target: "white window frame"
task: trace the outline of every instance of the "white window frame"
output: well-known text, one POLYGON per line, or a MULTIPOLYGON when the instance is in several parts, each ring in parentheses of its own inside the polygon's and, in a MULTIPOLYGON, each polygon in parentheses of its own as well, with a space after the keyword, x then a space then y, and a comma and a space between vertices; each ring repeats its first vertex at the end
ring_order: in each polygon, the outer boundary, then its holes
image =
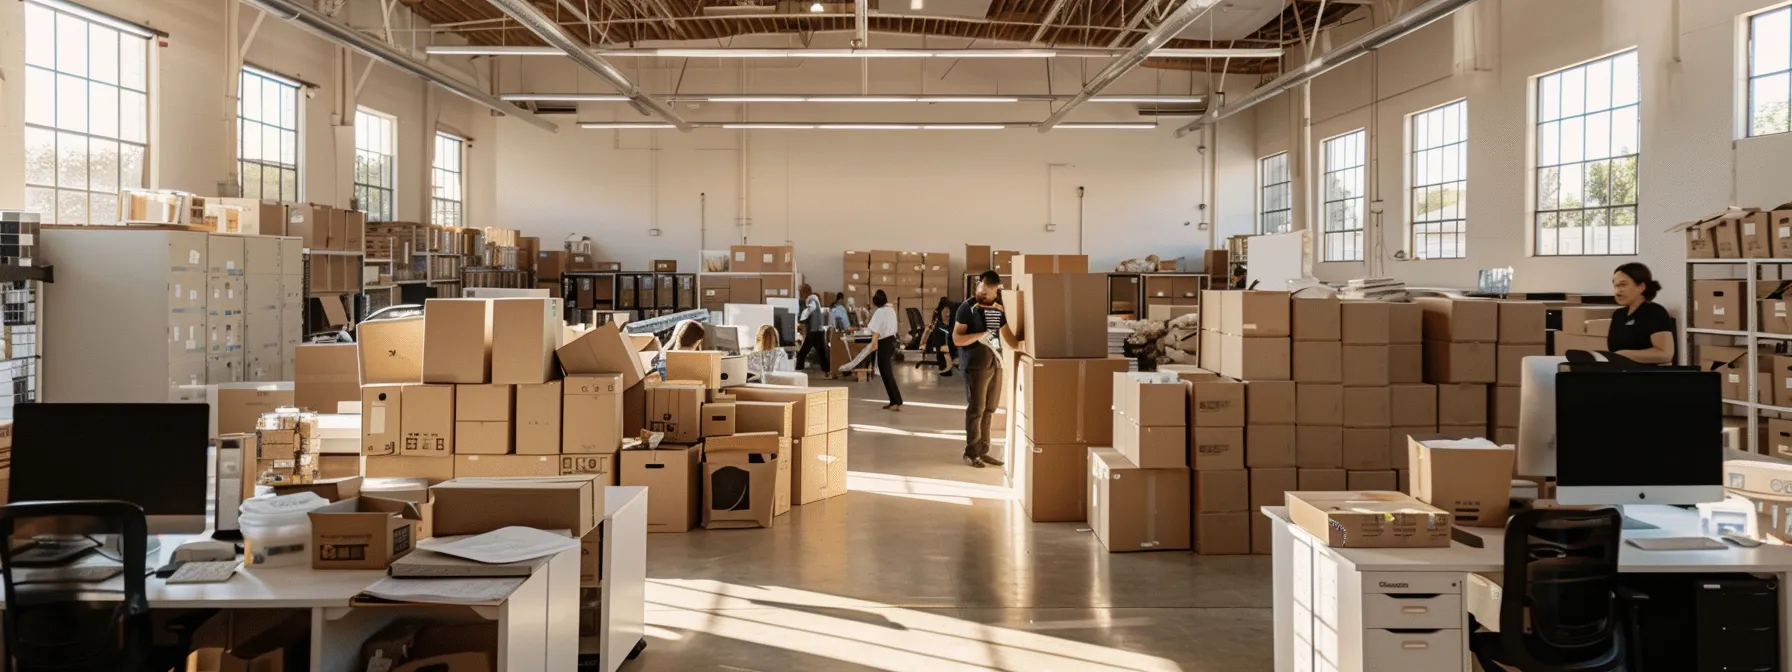
POLYGON ((23 3, 26 38, 24 65, 25 106, 24 147, 26 209, 38 211, 45 223, 78 224, 110 224, 118 222, 121 191, 151 186, 152 105, 150 91, 154 76, 154 31, 61 0, 27 0, 23 3), (111 99, 111 115, 96 116, 96 99, 111 99), (95 51, 100 39, 114 46, 95 51))
POLYGON ((1642 140, 1640 61, 1634 47, 1534 77, 1530 87, 1535 102, 1530 111, 1533 138, 1530 184, 1532 198, 1531 255, 1543 257, 1635 256, 1640 253, 1637 213, 1640 191, 1638 176, 1642 140), (1586 173, 1604 168, 1606 202, 1588 206, 1586 173), (1611 174, 1625 169, 1631 172, 1630 198, 1619 203, 1614 197, 1611 174), (1604 91, 1587 77, 1597 77, 1601 67, 1609 72, 1604 91), (1620 86, 1621 69, 1628 67, 1635 88, 1620 86), (1605 139, 1591 138, 1586 128, 1604 124, 1605 139), (1582 99, 1571 103, 1567 92, 1573 90, 1582 99), (1572 181, 1580 182, 1571 193, 1566 186, 1572 181), (1634 124, 1628 133, 1619 129, 1634 124), (1628 227, 1628 237, 1618 235, 1628 227), (1569 228, 1579 231, 1564 236, 1569 228), (1620 246, 1628 239, 1628 250, 1620 246))
POLYGON ((365 212, 369 221, 396 221, 396 139, 397 121, 395 117, 367 107, 357 107, 355 122, 356 148, 354 172, 354 193, 359 209, 365 212))
POLYGON ((433 139, 434 144, 431 173, 432 188, 431 223, 455 226, 466 226, 465 217, 465 157, 466 139, 447 131, 437 130, 433 139))
POLYGON ((1743 56, 1742 107, 1743 137, 1755 137, 1792 132, 1792 5, 1781 5, 1745 17, 1746 38, 1743 56), (1785 48, 1776 53, 1761 46, 1757 41, 1764 24, 1778 23, 1785 48), (1778 119, 1769 120, 1765 126, 1757 115, 1763 102, 1777 107, 1773 113, 1778 119), (1772 99, 1763 101, 1763 94, 1772 99))
POLYGON ((1322 262, 1364 262, 1365 233, 1366 128, 1357 129, 1323 140, 1321 144, 1322 174, 1317 186, 1319 199, 1322 205, 1322 224, 1320 242, 1322 262), (1330 189, 1334 176, 1354 182, 1354 191, 1330 189))
POLYGON ((254 66, 244 66, 241 71, 237 113, 238 135, 238 179, 242 197, 293 202, 302 201, 303 91, 304 83, 254 66), (271 170, 275 174, 271 187, 267 176, 271 170), (269 93, 278 97, 270 102, 269 93))
POLYGON ((1467 185, 1468 107, 1467 99, 1459 99, 1408 115, 1407 193, 1408 207, 1408 247, 1414 260, 1466 258, 1468 214, 1466 208, 1467 185), (1438 207, 1421 212, 1421 208, 1434 202, 1441 203, 1438 207), (1455 199, 1453 203, 1440 205, 1452 192, 1455 199))
POLYGON ((1286 233, 1292 230, 1292 175, 1289 165, 1289 153, 1284 151, 1258 159, 1258 199, 1259 211, 1257 233, 1262 234, 1286 233))

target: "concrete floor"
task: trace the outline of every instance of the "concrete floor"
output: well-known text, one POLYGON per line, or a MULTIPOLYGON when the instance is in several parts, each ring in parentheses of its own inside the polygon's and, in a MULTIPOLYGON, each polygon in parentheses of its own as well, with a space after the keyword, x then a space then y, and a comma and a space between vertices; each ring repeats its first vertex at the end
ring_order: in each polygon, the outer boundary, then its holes
POLYGON ((1205 557, 1182 551, 1109 554, 1081 523, 1031 523, 1003 485, 1003 470, 962 465, 963 383, 904 367, 900 376, 906 404, 901 413, 880 410, 886 400, 881 383, 814 382, 852 388, 849 494, 793 509, 768 530, 731 530, 649 535, 646 651, 624 670, 899 671, 1175 670, 1240 672, 1272 669, 1269 565, 1266 556, 1205 557))

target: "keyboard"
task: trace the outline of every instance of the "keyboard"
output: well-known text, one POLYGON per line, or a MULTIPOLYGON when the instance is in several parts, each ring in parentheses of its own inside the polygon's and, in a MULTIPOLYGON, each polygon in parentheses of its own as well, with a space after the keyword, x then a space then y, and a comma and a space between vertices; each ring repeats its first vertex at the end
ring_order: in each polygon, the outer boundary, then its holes
POLYGON ((1725 544, 1709 537, 1662 537, 1660 538, 1646 538, 1630 539, 1626 542, 1639 549, 1650 551, 1720 550, 1729 548, 1725 544))
POLYGON ((22 571, 23 582, 34 583, 101 583, 123 572, 123 567, 113 564, 89 564, 75 566, 44 568, 34 568, 22 571))
POLYGON ((188 562, 181 565, 167 580, 167 584, 214 583, 226 582, 232 576, 241 563, 235 560, 228 561, 214 561, 188 562))

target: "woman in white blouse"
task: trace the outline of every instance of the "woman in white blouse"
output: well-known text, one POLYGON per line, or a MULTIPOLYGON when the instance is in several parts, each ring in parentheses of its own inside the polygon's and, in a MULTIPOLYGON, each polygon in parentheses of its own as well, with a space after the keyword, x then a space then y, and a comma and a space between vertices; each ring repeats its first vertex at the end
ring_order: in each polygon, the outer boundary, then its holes
POLYGON ((903 401, 894 376, 893 360, 898 349, 898 338, 899 328, 895 308, 889 304, 889 299, 881 289, 872 296, 872 302, 876 308, 867 326, 876 340, 878 374, 882 379, 889 401, 883 408, 887 410, 900 411, 903 401))

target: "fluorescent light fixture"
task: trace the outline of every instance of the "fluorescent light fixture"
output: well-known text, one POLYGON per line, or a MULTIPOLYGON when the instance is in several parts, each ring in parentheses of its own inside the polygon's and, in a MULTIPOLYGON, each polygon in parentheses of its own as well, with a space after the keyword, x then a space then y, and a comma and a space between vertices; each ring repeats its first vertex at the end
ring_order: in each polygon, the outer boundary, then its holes
POLYGON ((158 37, 158 33, 144 27, 113 16, 72 3, 59 0, 28 0, 30 3, 77 16, 88 21, 110 27, 128 34, 147 39, 158 37))
POLYGON ((1157 128, 1157 124, 1153 122, 1064 122, 1057 125, 1056 128, 1067 129, 1106 130, 1149 130, 1157 128))
POLYGON ((673 124, 661 122, 583 122, 578 125, 583 129, 600 130, 628 130, 651 129, 669 129, 676 128, 673 124))
POLYGON ((552 47, 505 45, 470 45, 432 45, 424 48, 424 52, 429 55, 500 56, 565 56, 565 53, 552 47))
POLYGON ((828 130, 920 130, 923 126, 919 124, 889 123, 823 123, 815 125, 817 129, 828 130))
POLYGON ((923 130, 1002 130, 1007 128, 1007 124, 925 124, 921 126, 923 130))
POLYGON ((768 122, 739 122, 737 123, 724 123, 719 126, 724 129, 739 130, 810 130, 816 128, 816 124, 768 122))
POLYGON ((629 97, 619 94, 549 94, 519 93, 517 94, 503 94, 499 97, 504 101, 519 102, 627 102, 629 97))
POLYGON ((810 6, 809 11, 812 13, 821 13, 825 11, 824 6, 819 2, 815 2, 810 6))
POLYGON ((917 102, 917 98, 913 96, 895 96, 845 94, 841 95, 816 95, 804 97, 806 102, 847 103, 908 103, 917 102))
MULTIPOLYGON (((770 48, 686 47, 682 48, 636 48, 594 49, 591 53, 607 58, 634 57, 713 58, 723 59, 742 58, 989 58, 995 59, 1034 58, 1115 58, 1125 54, 1125 49, 1079 48, 990 48, 983 49, 829 48, 802 49, 770 48)), ((433 55, 565 56, 565 53, 551 47, 522 46, 433 45, 424 48, 425 53, 433 55)), ((1283 50, 1274 48, 1232 49, 1196 49, 1160 48, 1152 53, 1151 58, 1217 59, 1222 58, 1280 58, 1283 50)))
POLYGON ((923 96, 918 98, 918 102, 929 103, 1013 103, 1021 101, 1019 97, 1009 96, 988 96, 961 95, 957 96, 923 96))
POLYGON ((1199 104, 1205 101, 1205 96, 1197 95, 1178 96, 1174 95, 1099 95, 1091 98, 1089 102, 1096 103, 1123 103, 1146 104, 1199 104))
POLYGON ((1283 50, 1278 48, 1232 49, 1219 48, 1215 49, 1187 48, 1160 48, 1151 53, 1151 58, 1277 58, 1283 56, 1283 50))
POLYGON ((708 102, 727 103, 796 103, 805 102, 806 98, 802 96, 772 95, 716 95, 707 97, 708 102))

